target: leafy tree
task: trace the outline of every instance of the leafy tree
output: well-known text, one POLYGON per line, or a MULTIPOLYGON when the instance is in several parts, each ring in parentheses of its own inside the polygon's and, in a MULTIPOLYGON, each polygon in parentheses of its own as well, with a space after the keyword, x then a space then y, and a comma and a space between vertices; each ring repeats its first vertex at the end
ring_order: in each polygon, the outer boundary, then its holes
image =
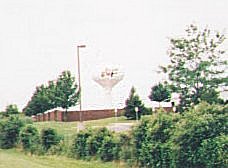
POLYGON ((31 98, 31 99, 23 110, 24 113, 29 116, 44 112, 51 109, 58 107, 66 108, 66 112, 69 107, 76 105, 78 101, 80 92, 77 90, 77 86, 75 82, 75 78, 73 77, 69 71, 64 71, 59 77, 56 81, 49 81, 47 86, 43 85, 40 86, 36 88, 36 90, 31 98))
POLYGON ((152 101, 156 101, 160 102, 165 101, 169 101, 171 96, 171 94, 167 86, 166 86, 161 83, 158 83, 160 84, 154 86, 151 88, 151 92, 149 96, 150 100, 152 101))
POLYGON ((57 106, 64 108, 66 113, 65 114, 65 118, 66 120, 67 110, 68 108, 76 105, 80 97, 80 92, 76 83, 75 82, 75 78, 71 75, 70 71, 64 71, 59 77, 57 80, 56 87, 56 102, 57 106))
POLYGON ((125 116, 129 119, 136 119, 136 114, 135 107, 139 108, 138 109, 138 117, 140 120, 141 116, 141 115, 148 114, 149 112, 149 111, 144 105, 140 99, 138 95, 137 95, 134 87, 132 87, 130 93, 129 98, 126 100, 125 105, 126 105, 125 108, 125 116))
POLYGON ((27 105, 23 110, 23 111, 25 114, 30 116, 33 115, 40 113, 42 113, 46 111, 55 107, 53 101, 50 97, 50 90, 49 86, 46 86, 42 85, 38 87, 37 86, 36 90, 31 99, 28 103, 27 105))
POLYGON ((5 112, 7 112, 5 113, 9 115, 12 114, 18 114, 19 112, 17 105, 13 104, 11 104, 7 106, 5 112))
POLYGON ((225 35, 218 32, 216 33, 211 32, 210 29, 206 28, 203 30, 199 30, 197 26, 191 24, 186 31, 187 36, 179 38, 172 38, 170 41, 170 48, 168 51, 171 62, 167 67, 161 67, 165 73, 169 74, 169 79, 172 85, 174 90, 180 92, 182 98, 181 102, 181 106, 185 108, 189 107, 193 104, 198 104, 202 100, 212 102, 220 102, 218 97, 217 90, 220 86, 227 85, 228 83, 227 72, 226 74, 225 69, 227 62, 225 59, 225 50, 222 50, 221 47, 225 39, 225 35), (213 92, 213 99, 209 99, 211 98, 206 95, 212 95, 213 92))

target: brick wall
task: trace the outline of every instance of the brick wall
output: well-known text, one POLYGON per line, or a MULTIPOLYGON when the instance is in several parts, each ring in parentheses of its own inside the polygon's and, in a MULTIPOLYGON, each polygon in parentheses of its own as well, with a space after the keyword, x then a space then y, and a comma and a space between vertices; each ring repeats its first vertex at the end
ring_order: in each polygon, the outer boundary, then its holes
MULTIPOLYGON (((84 121, 91 120, 101 119, 106 118, 115 117, 115 111, 112 109, 105 109, 103 110, 87 110, 81 111, 82 120, 84 121)), ((67 121, 79 121, 80 119, 80 111, 69 111, 67 115, 67 121)), ((122 116, 123 114, 123 110, 119 109, 117 111, 117 116, 122 116)))
MULTIPOLYGON (((105 109, 103 110, 87 110, 81 111, 82 120, 84 121, 91 120, 102 119, 106 118, 115 117, 115 113, 114 109, 105 109)), ((37 115, 36 117, 36 121, 63 121, 64 117, 64 111, 55 110, 48 113, 42 114, 37 115)), ((67 120, 68 122, 73 121, 80 121, 80 111, 68 111, 67 116, 67 120)), ((124 110, 122 109, 118 109, 117 112, 117 116, 123 116, 124 114, 124 110)))
POLYGON ((173 107, 157 107, 156 106, 155 111, 157 111, 161 108, 166 112, 173 112, 173 107))

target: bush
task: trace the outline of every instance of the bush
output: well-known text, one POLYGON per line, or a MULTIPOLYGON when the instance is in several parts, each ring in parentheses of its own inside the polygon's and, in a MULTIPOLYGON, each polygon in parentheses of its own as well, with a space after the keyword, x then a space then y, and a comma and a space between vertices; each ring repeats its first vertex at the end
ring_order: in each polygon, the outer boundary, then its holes
POLYGON ((89 129, 81 131, 77 134, 75 138, 71 149, 71 153, 73 157, 85 159, 90 159, 88 158, 94 157, 99 158, 104 161, 110 161, 114 160, 119 159, 119 155, 120 147, 118 138, 115 138, 113 134, 106 128, 100 128, 102 129, 95 130, 91 130, 89 129))
POLYGON ((102 142, 102 145, 99 150, 99 155, 101 159, 101 160, 106 161, 110 161, 119 159, 119 154, 120 148, 118 140, 111 136, 105 136, 102 142))
POLYGON ((88 138, 92 136, 92 131, 88 129, 86 130, 80 131, 76 136, 74 140, 73 144, 71 148, 71 153, 73 156, 74 157, 79 158, 83 158, 83 159, 87 157, 90 153, 88 149, 88 138))
POLYGON ((17 117, 15 117, 11 116, 11 117, 7 119, 0 122, 0 148, 2 148, 6 149, 15 147, 18 141, 19 137, 19 135, 20 131, 24 124, 22 120, 21 120, 17 117))
POLYGON ((175 154, 173 149, 172 148, 172 144, 169 144, 169 140, 171 136, 175 124, 178 120, 178 117, 176 117, 170 114, 162 113, 157 113, 159 114, 153 116, 153 118, 149 119, 144 119, 141 124, 137 127, 136 128, 133 133, 133 137, 135 146, 135 156, 138 163, 140 167, 172 167, 174 156, 175 154))
MULTIPOLYGON (((175 131, 173 135, 174 143, 178 145, 179 151, 178 162, 178 166, 185 165, 186 168, 195 167, 204 167, 202 161, 199 159, 201 155, 200 151, 202 146, 207 142, 214 142, 213 139, 222 135, 227 135, 227 129, 226 129, 228 125, 227 120, 228 113, 227 112, 227 107, 224 107, 216 105, 211 105, 204 103, 202 103, 194 109, 190 111, 185 113, 176 127, 175 131)), ((210 159, 213 160, 213 158, 210 159)))
POLYGON ((99 150, 102 146, 103 140, 104 142, 105 137, 111 137, 112 135, 110 131, 106 128, 101 128, 100 130, 99 128, 96 132, 95 130, 91 137, 89 137, 87 144, 88 142, 88 147, 89 155, 93 156, 97 154, 98 154, 99 150))
POLYGON ((119 142, 120 150, 119 155, 121 156, 119 156, 121 160, 125 161, 128 165, 130 167, 135 167, 135 165, 134 165, 136 160, 135 155, 135 148, 133 144, 133 139, 131 134, 121 133, 119 136, 119 142))
POLYGON ((45 150, 47 151, 49 149, 54 145, 56 145, 60 142, 61 138, 57 133, 56 130, 55 130, 51 128, 45 128, 47 129, 43 129, 41 133, 41 143, 44 149, 45 150))
POLYGON ((49 148, 48 153, 50 155, 66 155, 68 154, 68 150, 69 148, 63 139, 58 143, 59 144, 53 145, 49 148))
POLYGON ((224 135, 221 135, 221 136, 211 139, 204 140, 201 144, 201 146, 199 150, 198 149, 199 156, 198 160, 200 161, 204 168, 205 167, 211 167, 216 168, 214 167, 223 168, 227 167, 228 163, 228 137, 224 135))
POLYGON ((25 151, 27 151, 31 152, 31 154, 35 153, 35 152, 38 148, 40 142, 38 130, 32 125, 28 125, 22 129, 20 135, 20 139, 22 146, 25 151))

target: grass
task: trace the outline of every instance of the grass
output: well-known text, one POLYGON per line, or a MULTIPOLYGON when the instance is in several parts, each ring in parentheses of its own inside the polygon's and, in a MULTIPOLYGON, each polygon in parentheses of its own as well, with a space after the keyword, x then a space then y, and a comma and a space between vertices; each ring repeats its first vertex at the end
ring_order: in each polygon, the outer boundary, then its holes
POLYGON ((0 148, 0 168, 117 168, 117 167, 121 168, 122 166, 121 167, 118 163, 110 162, 105 163, 98 161, 88 161, 76 160, 60 156, 59 157, 55 156, 34 156, 26 155, 23 153, 17 150, 18 149, 2 150, 0 148))
MULTIPOLYGON (((60 134, 65 136, 66 137, 70 137, 77 133, 77 126, 78 122, 61 122, 50 121, 46 122, 35 122, 34 124, 40 132, 43 128, 52 128, 56 129, 56 131, 60 134)), ((110 125, 108 124, 119 122, 123 123, 136 122, 132 120, 127 120, 126 118, 122 116, 123 117, 119 117, 118 116, 117 121, 115 117, 105 119, 95 120, 85 121, 83 122, 85 127, 104 127, 110 125)))

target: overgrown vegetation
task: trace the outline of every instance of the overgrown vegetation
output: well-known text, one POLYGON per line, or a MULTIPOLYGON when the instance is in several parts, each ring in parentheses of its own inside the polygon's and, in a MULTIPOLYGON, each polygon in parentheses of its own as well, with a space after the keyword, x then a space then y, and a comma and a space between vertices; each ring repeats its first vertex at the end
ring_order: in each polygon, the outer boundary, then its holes
POLYGON ((184 164, 186 168, 201 167, 226 167, 228 160, 227 143, 228 145, 227 130, 227 126, 228 109, 227 105, 210 105, 204 102, 182 114, 161 112, 153 114, 152 116, 143 117, 140 123, 130 132, 121 134, 112 132, 105 128, 95 129, 88 129, 78 132, 72 141, 72 144, 66 145, 65 139, 58 135, 54 129, 46 128, 39 133, 37 129, 32 125, 24 122, 16 117, 11 117, 0 121, 0 148, 6 148, 21 147, 26 153, 43 155, 47 154, 52 155, 64 155, 79 159, 91 160, 114 161, 123 161, 130 166, 137 167, 165 167, 182 168, 184 164))
POLYGON ((133 134, 133 138, 136 152, 135 154, 140 167, 183 167, 183 165, 190 168, 195 167, 225 167, 228 161, 227 142, 227 129, 226 131, 227 123, 227 106, 211 105, 206 103, 202 103, 194 109, 192 109, 183 115, 177 114, 173 115, 162 113, 151 119, 143 120, 141 125, 136 128, 133 134))

